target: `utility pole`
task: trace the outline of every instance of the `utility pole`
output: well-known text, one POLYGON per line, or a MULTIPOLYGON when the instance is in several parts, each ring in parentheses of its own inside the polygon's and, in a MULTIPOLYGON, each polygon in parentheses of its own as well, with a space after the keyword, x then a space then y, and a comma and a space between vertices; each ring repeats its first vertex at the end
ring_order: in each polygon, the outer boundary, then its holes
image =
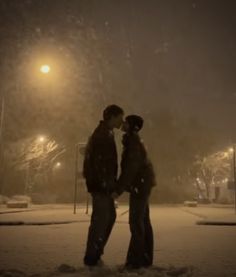
POLYGON ((78 142, 75 146, 75 173, 74 188, 74 214, 76 214, 76 208, 77 198, 78 178, 78 161, 79 145, 78 142))
POLYGON ((236 212, 236 146, 234 143, 233 148, 233 169, 234 185, 234 202, 235 214, 236 212))
POLYGON ((4 92, 2 95, 1 107, 0 122, 0 193, 2 193, 3 187, 3 182, 4 182, 3 178, 4 174, 4 155, 3 138, 4 121, 5 109, 5 103, 4 92))

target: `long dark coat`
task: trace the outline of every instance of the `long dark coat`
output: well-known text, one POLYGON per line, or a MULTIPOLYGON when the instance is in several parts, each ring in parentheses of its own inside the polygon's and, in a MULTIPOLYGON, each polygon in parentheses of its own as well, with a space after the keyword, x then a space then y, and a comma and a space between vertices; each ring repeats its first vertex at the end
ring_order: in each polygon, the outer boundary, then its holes
POLYGON ((146 150, 139 136, 136 132, 131 132, 133 133, 128 133, 123 136, 123 150, 121 164, 121 174, 118 181, 117 191, 120 195, 124 190, 141 196, 150 194, 152 187, 156 185, 155 176, 152 164, 151 163, 147 156, 146 150))
POLYGON ((117 176, 117 152, 114 137, 113 130, 109 129, 107 124, 105 121, 101 121, 97 128, 95 130, 90 138, 86 148, 84 163, 83 168, 83 174, 86 180, 87 188, 88 192, 92 193, 97 192, 108 193, 112 193, 115 187, 117 176))

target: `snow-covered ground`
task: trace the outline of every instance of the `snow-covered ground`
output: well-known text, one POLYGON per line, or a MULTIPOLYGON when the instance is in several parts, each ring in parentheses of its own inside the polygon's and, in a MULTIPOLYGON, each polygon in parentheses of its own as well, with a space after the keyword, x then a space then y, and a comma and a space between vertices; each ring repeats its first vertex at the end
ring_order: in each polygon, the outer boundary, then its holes
POLYGON ((151 211, 155 240, 155 250, 154 267, 148 270, 141 270, 133 272, 121 271, 125 258, 129 240, 129 232, 127 206, 120 206, 118 210, 117 222, 112 233, 103 258, 105 265, 92 271, 83 266, 82 260, 84 253, 90 217, 85 214, 85 208, 80 206, 76 215, 74 215, 72 205, 62 205, 58 206, 50 206, 32 207, 36 210, 25 212, 4 214, 0 214, 0 222, 7 222, 19 221, 28 223, 28 225, 0 226, 0 276, 22 276, 36 274, 40 276, 131 276, 202 276, 216 277, 236 276, 236 226, 200 226, 195 224, 198 219, 209 217, 226 217, 233 216, 233 210, 228 208, 207 208, 203 207, 191 208, 176 206, 152 206, 151 211), (36 225, 34 224, 48 222, 60 223, 74 221, 75 223, 46 225, 36 225))

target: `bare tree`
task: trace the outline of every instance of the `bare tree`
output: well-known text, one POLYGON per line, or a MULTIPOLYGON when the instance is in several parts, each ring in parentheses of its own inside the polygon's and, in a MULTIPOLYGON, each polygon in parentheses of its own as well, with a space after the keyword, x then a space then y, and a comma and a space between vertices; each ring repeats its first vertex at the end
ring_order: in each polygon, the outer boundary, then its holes
POLYGON ((65 147, 60 145, 55 141, 46 137, 43 142, 36 138, 27 138, 7 145, 6 154, 6 158, 8 166, 10 169, 18 171, 25 171, 25 192, 34 191, 38 186, 42 188, 43 187, 49 185, 50 179, 51 174, 55 160, 61 155, 65 152, 65 147))
POLYGON ((223 151, 219 151, 219 152, 214 153, 203 158, 197 157, 194 165, 197 173, 198 178, 205 186, 206 192, 206 196, 209 200, 210 196, 210 187, 214 186, 217 182, 222 182, 230 177, 230 164, 229 155, 227 152, 223 151))

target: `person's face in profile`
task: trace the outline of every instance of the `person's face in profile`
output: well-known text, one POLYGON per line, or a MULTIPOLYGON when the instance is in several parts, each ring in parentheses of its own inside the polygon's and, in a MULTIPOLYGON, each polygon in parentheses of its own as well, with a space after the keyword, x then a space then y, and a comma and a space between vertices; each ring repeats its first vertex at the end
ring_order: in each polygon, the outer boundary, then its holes
POLYGON ((122 125, 123 121, 123 114, 121 114, 117 116, 112 118, 114 128, 120 129, 122 125))

